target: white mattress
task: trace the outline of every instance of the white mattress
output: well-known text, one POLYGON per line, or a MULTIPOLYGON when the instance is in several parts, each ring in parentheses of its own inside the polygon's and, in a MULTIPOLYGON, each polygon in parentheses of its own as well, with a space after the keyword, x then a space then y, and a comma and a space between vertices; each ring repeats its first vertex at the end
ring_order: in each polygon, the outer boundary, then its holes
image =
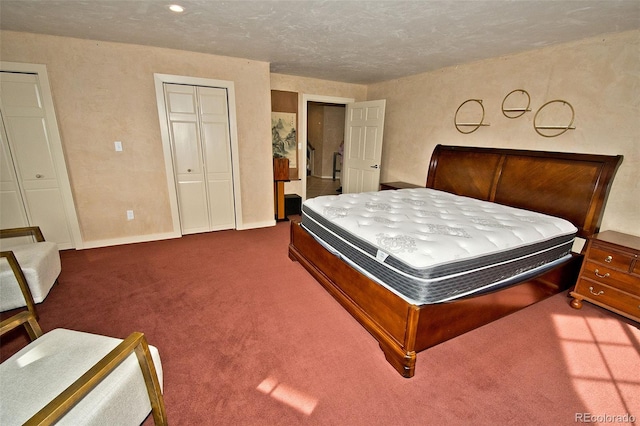
POLYGON ((577 230, 575 226, 564 219, 426 188, 419 188, 319 197, 307 200, 303 205, 302 225, 322 244, 355 267, 410 302, 416 304, 437 303, 507 285, 523 274, 535 272, 549 264, 554 264, 570 255, 573 240, 577 230))

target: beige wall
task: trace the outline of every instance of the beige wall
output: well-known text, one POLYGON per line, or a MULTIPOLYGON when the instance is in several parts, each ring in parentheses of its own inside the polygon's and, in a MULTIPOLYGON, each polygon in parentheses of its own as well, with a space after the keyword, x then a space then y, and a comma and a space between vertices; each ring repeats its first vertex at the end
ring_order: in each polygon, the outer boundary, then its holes
MULTIPOLYGON (((331 178, 333 174, 333 157, 335 152, 339 151, 340 144, 344 138, 345 112, 345 106, 328 105, 321 103, 309 102, 307 110, 307 140, 311 142, 315 149, 314 158, 314 171, 313 176, 324 178, 331 178)), ((338 160, 337 168, 340 169, 341 160, 338 160)))
POLYGON ((3 61, 46 64, 84 242, 136 239, 145 235, 157 235, 173 231, 154 84, 154 73, 233 81, 235 85, 243 227, 262 226, 274 223, 270 128, 270 80, 269 63, 150 47, 2 31, 0 57, 3 61), (134 209, 136 220, 126 221, 126 209, 134 209), (123 153, 114 152, 115 140, 123 141, 123 153))
POLYGON ((363 85, 338 82, 288 75, 271 73, 271 90, 282 90, 295 92, 299 92, 299 111, 302 110, 302 94, 349 98, 353 98, 357 101, 362 101, 366 100, 367 86, 363 85))
MULTIPOLYGON (((84 241, 136 238, 170 232, 171 221, 153 79, 154 72, 231 81, 235 83, 242 198, 242 220, 246 227, 267 225, 273 222, 273 197, 270 132, 270 90, 298 91, 300 112, 303 94, 356 99, 387 99, 382 178, 424 184, 429 157, 436 143, 520 148, 625 155, 624 161, 614 183, 601 228, 640 234, 639 184, 640 150, 640 90, 640 31, 616 34, 450 68, 367 86, 270 73, 268 63, 174 50, 1 31, 0 60, 43 64, 47 66, 84 241), (565 99, 576 108, 576 129, 555 138, 542 138, 532 128, 533 114, 544 102, 554 99, 565 99), (458 132, 452 123, 456 108, 468 98, 483 98, 489 125, 467 136, 458 132), (529 91, 533 111, 518 119, 508 120, 499 110, 505 94, 519 88, 529 91), (115 155, 113 141, 122 140, 125 152, 115 155), (124 211, 134 208, 137 220, 127 222, 124 211)), ((302 193, 300 181, 287 183, 286 193, 302 193)))
MULTIPOLYGON (((324 106, 324 133, 323 131, 324 140, 322 154, 322 176, 329 177, 333 175, 333 157, 335 152, 339 152, 340 146, 344 139, 345 117, 346 110, 344 106, 324 106)), ((337 159, 337 168, 340 169, 341 159, 337 159)))
POLYGON ((308 151, 310 151, 310 145, 314 147, 312 162, 311 167, 312 165, 313 176, 322 177, 322 169, 324 137, 323 135, 324 127, 324 108, 321 104, 310 102, 307 109, 307 137, 308 151))
MULTIPOLYGON (((352 84, 316 79, 279 74, 271 74, 271 89, 296 92, 299 94, 298 99, 299 105, 298 128, 302 130, 303 95, 314 95, 341 98, 353 98, 356 102, 367 100, 367 86, 363 85, 352 84)), ((285 193, 303 195, 302 185, 301 181, 293 181, 285 184, 285 193)), ((301 164, 306 164, 306 160, 303 156, 305 150, 299 150, 300 160, 301 164)), ((298 131, 299 142, 302 142, 302 138, 307 136, 298 131)))
POLYGON ((368 99, 387 99, 382 170, 382 181, 404 181, 425 184, 428 163, 435 144, 518 148, 603 154, 621 154, 625 157, 614 181, 601 227, 640 235, 640 54, 640 30, 588 39, 511 56, 497 58, 368 86, 368 99), (575 110, 575 129, 555 138, 542 137, 533 130, 533 115, 544 102, 560 98, 571 103, 575 110), (483 127, 471 134, 462 134, 454 127, 454 114, 461 103, 470 98, 482 99, 489 127, 483 127), (514 89, 524 89, 530 94, 532 111, 517 119, 508 119, 502 114, 501 107, 504 97, 514 89))

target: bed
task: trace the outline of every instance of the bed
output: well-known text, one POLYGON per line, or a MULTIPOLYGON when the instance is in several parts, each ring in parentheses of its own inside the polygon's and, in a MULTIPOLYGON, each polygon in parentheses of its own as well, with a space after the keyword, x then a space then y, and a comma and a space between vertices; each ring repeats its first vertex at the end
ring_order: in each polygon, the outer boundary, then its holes
MULTIPOLYGON (((493 207, 516 208, 518 212, 547 215, 558 219, 566 225, 558 235, 541 238, 557 248, 552 256, 503 279, 490 279, 488 283, 473 267, 464 281, 472 286, 456 293, 449 288, 444 296, 442 292, 422 292, 415 282, 398 283, 409 272, 401 267, 412 266, 411 260, 401 259, 395 266, 401 275, 387 275, 367 270, 352 252, 362 252, 382 263, 393 263, 394 256, 387 257, 392 250, 383 251, 381 260, 379 247, 358 246, 358 238, 343 236, 329 242, 322 240, 346 224, 333 225, 316 215, 313 206, 303 206, 303 221, 292 221, 289 257, 303 266, 378 342, 388 362, 404 377, 412 377, 415 373, 416 353, 493 321, 574 286, 582 261, 582 254, 566 249, 574 237, 584 238, 598 231, 609 189, 623 156, 616 156, 437 145, 431 157, 425 190, 396 190, 370 194, 374 198, 365 200, 369 209, 405 201, 422 206, 423 198, 435 198, 440 202, 456 195, 462 197, 463 210, 477 209, 473 203, 478 202, 488 216, 473 218, 486 229, 493 207), (356 249, 343 255, 335 247, 338 240, 345 240, 356 249), (313 226, 315 222, 321 223, 328 231, 313 226)), ((323 200, 315 210, 338 211, 351 194, 331 198, 336 205, 323 200)), ((454 225, 430 224, 428 229, 460 237, 462 231, 454 225)), ((486 260, 478 269, 484 271, 492 265, 491 257, 475 256, 486 260)), ((426 273, 418 268, 418 280, 431 278, 432 269, 426 273)), ((433 208, 418 207, 417 214, 422 218, 431 215, 424 212, 433 208)), ((378 229, 373 226, 370 237, 381 239, 378 229)), ((376 221, 395 220, 393 216, 386 216, 376 221)), ((494 232, 499 226, 489 226, 494 232)))

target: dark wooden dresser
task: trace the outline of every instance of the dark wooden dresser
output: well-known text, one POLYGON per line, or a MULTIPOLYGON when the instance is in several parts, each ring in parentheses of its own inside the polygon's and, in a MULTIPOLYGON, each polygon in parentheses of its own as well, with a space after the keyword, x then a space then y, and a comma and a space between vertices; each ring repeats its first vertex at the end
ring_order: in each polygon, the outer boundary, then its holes
POLYGON ((380 183, 380 190, 394 190, 399 189, 414 188, 425 187, 423 186, 417 185, 404 182, 401 182, 398 181, 394 182, 390 182, 380 183))
POLYGON ((581 309, 583 300, 590 302, 631 319, 640 322, 640 237, 629 235, 614 231, 605 231, 594 235, 589 238, 586 254, 576 286, 570 294, 573 298, 570 305, 577 309, 581 309))

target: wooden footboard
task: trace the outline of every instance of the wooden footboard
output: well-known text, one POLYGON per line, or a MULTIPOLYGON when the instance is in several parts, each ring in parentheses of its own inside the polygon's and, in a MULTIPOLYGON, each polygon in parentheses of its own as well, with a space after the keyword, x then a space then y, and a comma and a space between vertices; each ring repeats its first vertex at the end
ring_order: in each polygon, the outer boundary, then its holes
POLYGON ((415 364, 416 352, 414 348, 414 333, 407 331, 407 325, 417 323, 416 308, 382 286, 372 281, 326 250, 297 223, 292 221, 291 228, 291 241, 289 247, 289 257, 302 265, 338 302, 376 338, 390 363, 405 377, 413 376, 415 364))
POLYGON ((581 263, 581 255, 575 255, 568 261, 537 277, 505 289, 483 295, 445 303, 417 306, 409 303, 377 283, 363 275, 325 249, 296 222, 292 221, 289 257, 298 262, 377 340, 388 362, 404 377, 411 378, 415 372, 416 353, 491 322, 571 287, 577 278, 581 263))

